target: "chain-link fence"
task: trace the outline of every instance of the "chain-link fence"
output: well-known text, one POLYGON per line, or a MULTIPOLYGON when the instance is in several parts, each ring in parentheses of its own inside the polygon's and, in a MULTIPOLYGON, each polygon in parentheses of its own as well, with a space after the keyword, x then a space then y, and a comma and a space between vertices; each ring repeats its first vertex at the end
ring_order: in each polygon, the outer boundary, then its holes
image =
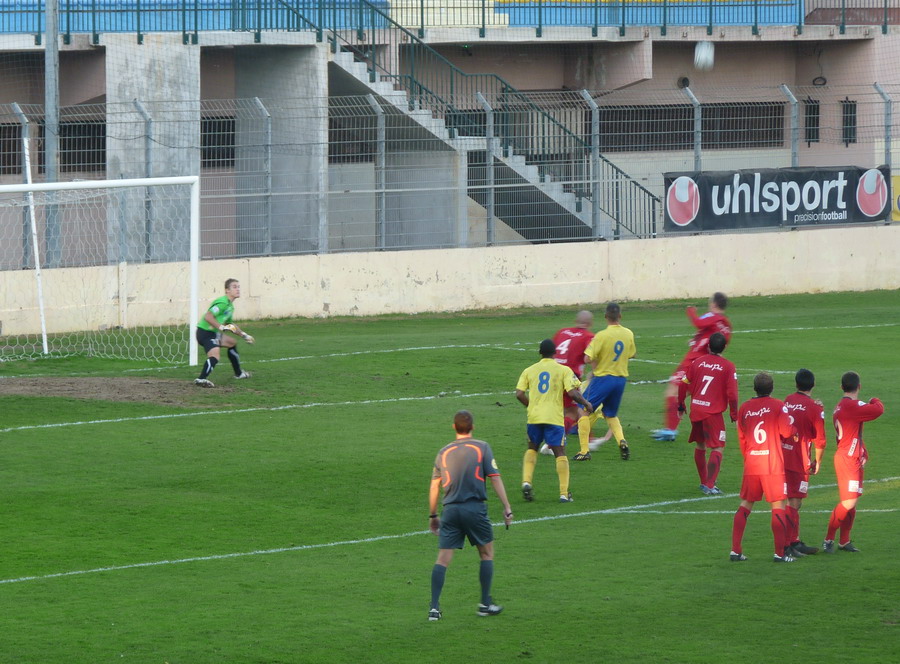
MULTIPOLYGON (((566 91, 445 97, 445 109, 427 108, 402 93, 305 99, 243 99, 117 104, 87 104, 60 109, 59 170, 61 179, 110 179, 202 174, 201 257, 216 258, 362 250, 384 250, 654 237, 662 232, 663 173, 800 166, 890 166, 898 157, 898 122, 892 102, 900 97, 900 85, 848 87, 817 86, 752 89, 632 89, 615 92, 566 91)), ((38 106, 0 105, 0 183, 23 183, 26 145, 34 182, 43 179, 43 110, 38 106)))

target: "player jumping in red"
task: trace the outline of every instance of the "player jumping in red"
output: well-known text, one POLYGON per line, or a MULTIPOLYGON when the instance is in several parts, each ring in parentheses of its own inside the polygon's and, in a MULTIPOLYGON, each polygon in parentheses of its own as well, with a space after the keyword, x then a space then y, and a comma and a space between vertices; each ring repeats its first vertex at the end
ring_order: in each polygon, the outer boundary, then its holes
POLYGON ((699 316, 695 307, 687 306, 686 313, 697 330, 689 344, 689 350, 668 382, 664 397, 664 428, 651 431, 653 439, 663 441, 675 441, 681 414, 678 409, 678 388, 682 381, 688 368, 692 365, 694 361, 708 352, 708 343, 711 336, 718 332, 725 336, 726 342, 730 341, 732 329, 730 321, 725 317, 724 312, 727 307, 728 299, 724 293, 715 292, 709 300, 709 312, 699 316))

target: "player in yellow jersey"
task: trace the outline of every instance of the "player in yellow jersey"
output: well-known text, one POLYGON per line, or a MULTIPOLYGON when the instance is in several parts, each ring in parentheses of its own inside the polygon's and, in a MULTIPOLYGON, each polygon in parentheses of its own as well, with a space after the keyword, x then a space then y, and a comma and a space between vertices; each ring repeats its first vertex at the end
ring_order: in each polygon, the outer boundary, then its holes
POLYGON ((577 461, 586 461, 591 459, 589 444, 590 431, 594 422, 602 414, 618 443, 622 460, 630 459, 630 450, 626 441, 617 414, 624 391, 628 374, 628 361, 636 355, 636 349, 633 332, 621 324, 621 307, 614 302, 607 305, 605 313, 607 327, 596 334, 585 351, 585 363, 591 366, 593 375, 584 396, 593 405, 593 413, 587 410, 578 421, 580 451, 572 458, 577 461))
POLYGON ((569 367, 558 363, 553 359, 557 347, 551 339, 546 339, 541 342, 539 350, 542 359, 524 370, 520 376, 516 388, 516 397, 527 409, 527 428, 528 448, 524 454, 522 494, 527 502, 534 499, 532 483, 539 447, 545 441, 554 453, 560 487, 560 502, 572 502, 572 496, 569 490, 569 465, 565 450, 565 439, 563 401, 563 394, 567 394, 588 412, 592 412, 592 407, 579 390, 580 381, 569 367))

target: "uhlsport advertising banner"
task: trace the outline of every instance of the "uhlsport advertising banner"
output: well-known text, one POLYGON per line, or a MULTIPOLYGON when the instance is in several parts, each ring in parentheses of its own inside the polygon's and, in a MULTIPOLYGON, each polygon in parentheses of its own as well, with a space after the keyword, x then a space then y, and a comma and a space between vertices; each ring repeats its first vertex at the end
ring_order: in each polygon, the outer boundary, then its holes
POLYGON ((664 231, 698 232, 718 230, 869 222, 889 219, 892 205, 890 169, 886 166, 869 169, 852 166, 839 167, 818 167, 665 173, 664 231))

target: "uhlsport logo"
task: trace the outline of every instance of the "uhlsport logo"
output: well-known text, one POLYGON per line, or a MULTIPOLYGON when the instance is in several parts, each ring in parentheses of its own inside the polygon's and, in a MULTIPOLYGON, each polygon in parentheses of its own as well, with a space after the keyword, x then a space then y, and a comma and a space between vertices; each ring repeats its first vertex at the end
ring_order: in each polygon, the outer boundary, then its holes
POLYGON ((883 174, 877 169, 868 169, 860 178, 857 186, 856 199, 859 210, 868 217, 873 217, 882 213, 887 202, 887 192, 888 188, 883 174))
POLYGON ((669 217, 673 223, 679 226, 686 226, 696 219, 700 206, 700 196, 698 186, 694 180, 686 176, 680 176, 674 180, 667 191, 666 200, 666 209, 669 217))

